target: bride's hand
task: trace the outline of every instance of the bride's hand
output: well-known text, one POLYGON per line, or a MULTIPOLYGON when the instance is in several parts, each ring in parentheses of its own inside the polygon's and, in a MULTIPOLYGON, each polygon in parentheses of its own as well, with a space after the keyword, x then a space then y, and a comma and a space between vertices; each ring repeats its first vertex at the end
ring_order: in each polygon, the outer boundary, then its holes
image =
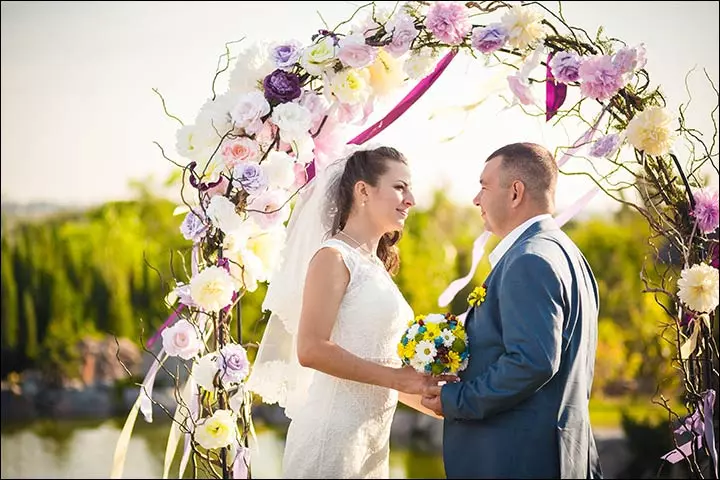
POLYGON ((395 389, 404 393, 421 395, 429 385, 436 385, 438 381, 443 381, 440 377, 425 374, 418 372, 412 367, 407 365, 397 370, 396 384, 395 389))

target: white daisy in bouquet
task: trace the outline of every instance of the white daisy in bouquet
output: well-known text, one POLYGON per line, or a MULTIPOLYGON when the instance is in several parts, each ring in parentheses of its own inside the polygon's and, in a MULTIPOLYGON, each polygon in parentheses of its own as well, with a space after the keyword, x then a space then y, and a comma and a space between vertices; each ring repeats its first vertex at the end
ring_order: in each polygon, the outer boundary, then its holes
POLYGON ((456 316, 449 314, 436 314, 420 315, 410 322, 397 347, 398 354, 405 365, 409 365, 419 372, 435 375, 442 375, 446 374, 455 375, 460 371, 466 368, 469 356, 466 332, 463 325, 456 316))

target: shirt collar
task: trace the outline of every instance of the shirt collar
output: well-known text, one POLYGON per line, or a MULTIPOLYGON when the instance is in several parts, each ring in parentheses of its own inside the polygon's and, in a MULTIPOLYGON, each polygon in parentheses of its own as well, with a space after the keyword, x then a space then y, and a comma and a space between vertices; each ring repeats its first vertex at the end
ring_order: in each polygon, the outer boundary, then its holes
POLYGON ((497 264, 504 255, 517 240, 529 227, 535 223, 548 218, 552 218, 551 214, 542 214, 537 216, 536 216, 529 219, 511 231, 507 236, 502 239, 489 255, 489 259, 492 269, 497 264))

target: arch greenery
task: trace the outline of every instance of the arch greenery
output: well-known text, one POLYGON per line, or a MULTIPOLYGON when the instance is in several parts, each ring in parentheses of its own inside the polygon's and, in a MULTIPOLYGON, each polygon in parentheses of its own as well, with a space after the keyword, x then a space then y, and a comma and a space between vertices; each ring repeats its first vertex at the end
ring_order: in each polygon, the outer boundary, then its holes
POLYGON ((190 125, 169 113, 161 96, 166 115, 179 123, 176 150, 182 161, 173 160, 159 144, 163 156, 182 170, 185 217, 181 232, 191 245, 191 267, 175 276, 176 287, 165 300, 174 312, 153 340, 163 341, 163 350, 147 377, 117 447, 112 476, 121 477, 126 446, 137 412, 151 409, 154 374, 168 355, 191 360, 192 377, 178 388, 179 406, 174 414, 165 467, 167 477, 177 442, 185 442, 180 474, 188 463, 195 465, 194 476, 247 477, 249 473, 248 439, 252 434, 249 396, 244 381, 251 366, 239 334, 239 305, 244 294, 271 280, 272 269, 278 263, 293 199, 326 163, 340 154, 344 143, 364 143, 399 117, 433 83, 456 54, 470 55, 490 68, 508 66, 507 91, 527 114, 542 114, 553 126, 571 120, 589 128, 573 145, 557 150, 559 165, 573 156, 588 156, 605 167, 588 174, 598 190, 642 214, 651 228, 652 255, 637 267, 645 286, 644 293, 653 296, 667 314, 657 324, 676 353, 672 362, 682 380, 685 411, 675 411, 660 397, 678 430, 670 432, 678 448, 667 456, 667 461, 686 461, 694 476, 702 477, 700 462, 709 462, 717 479, 717 460, 713 428, 714 395, 718 385, 717 317, 718 299, 718 192, 707 183, 718 175, 716 103, 712 108, 713 132, 700 132, 685 124, 686 105, 670 112, 660 88, 652 87, 643 45, 628 45, 599 31, 592 35, 538 2, 476 2, 405 2, 388 9, 369 2, 336 27, 324 26, 308 38, 265 46, 247 41, 228 43, 219 59, 211 96, 190 125), (363 124, 389 93, 414 85, 405 98, 381 120, 353 139, 339 138, 338 126, 363 124), (220 92, 219 83, 228 74, 228 89, 220 92))

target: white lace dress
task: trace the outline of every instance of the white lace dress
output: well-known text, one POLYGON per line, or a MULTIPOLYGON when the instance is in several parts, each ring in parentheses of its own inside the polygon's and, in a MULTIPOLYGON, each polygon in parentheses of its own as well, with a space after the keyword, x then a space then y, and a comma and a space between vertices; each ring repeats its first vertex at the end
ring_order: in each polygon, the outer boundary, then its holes
MULTIPOLYGON (((295 414, 288 429, 283 463, 283 477, 288 478, 389 478, 389 445, 391 424, 398 400, 398 392, 390 389, 337 378, 316 372, 310 385, 307 402, 302 410, 295 414)), ((350 281, 340 307, 337 320, 331 335, 331 340, 351 353, 368 360, 386 365, 401 366, 395 347, 413 315, 412 310, 383 266, 338 239, 330 239, 319 248, 330 247, 340 252, 350 273, 350 281)))

